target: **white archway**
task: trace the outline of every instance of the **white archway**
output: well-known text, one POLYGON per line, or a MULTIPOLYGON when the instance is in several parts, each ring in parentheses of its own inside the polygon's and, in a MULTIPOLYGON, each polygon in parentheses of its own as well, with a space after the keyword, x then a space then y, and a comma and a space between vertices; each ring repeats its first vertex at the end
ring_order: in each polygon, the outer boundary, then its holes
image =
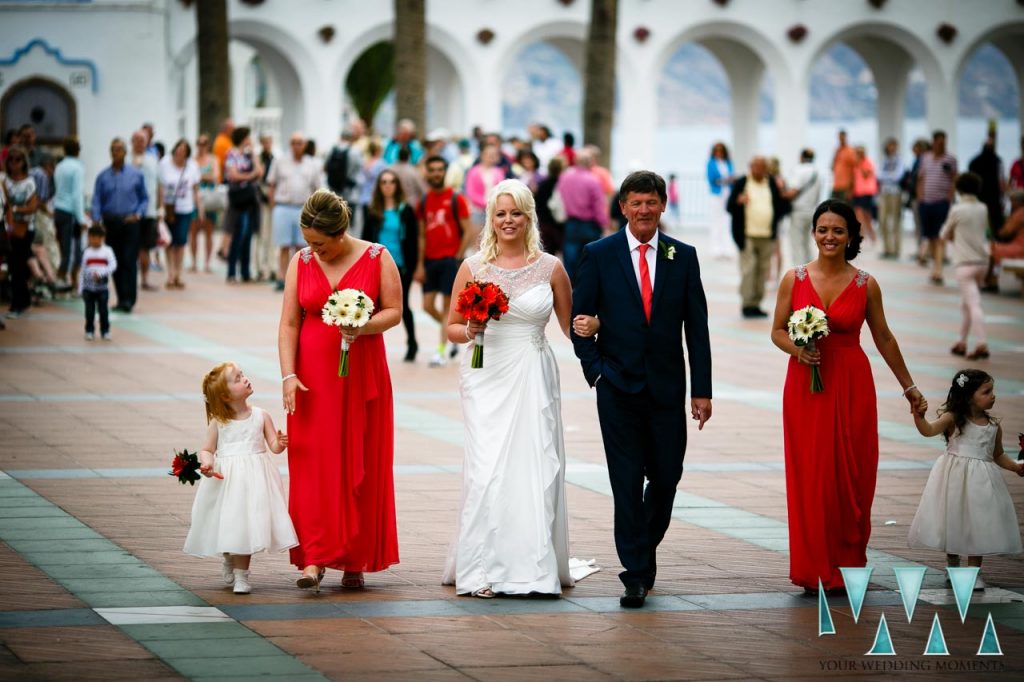
MULTIPOLYGON (((427 129, 419 132, 426 134, 433 127, 441 126, 453 131, 461 131, 467 128, 471 119, 468 92, 465 84, 480 82, 476 67, 476 62, 454 37, 444 29, 428 24, 427 29, 427 129)), ((394 36, 394 27, 392 23, 382 23, 362 32, 347 43, 334 68, 329 82, 337 84, 339 111, 345 110, 340 104, 344 99, 344 84, 353 65, 364 52, 375 44, 392 40, 394 36)), ((387 135, 389 130, 380 130, 381 134, 387 135)))
MULTIPOLYGON (((313 112, 316 108, 312 99, 318 91, 318 79, 311 56, 305 46, 286 31, 265 22, 250 20, 229 21, 229 34, 232 42, 239 41, 259 54, 262 65, 273 82, 273 90, 281 111, 279 136, 286 135, 295 130, 304 130, 316 136, 316 123, 307 116, 307 112, 313 112)), ((198 84, 196 42, 194 36, 178 53, 174 60, 177 76, 178 133, 193 139, 199 131, 195 113, 198 109, 198 84)), ((232 115, 241 121, 247 120, 251 112, 244 110, 243 103, 234 101, 238 97, 232 97, 232 115)), ((240 71, 232 77, 236 81, 244 72, 240 71)), ((211 134, 217 131, 203 131, 211 134)))
POLYGON ((952 86, 935 53, 915 34, 903 27, 882 22, 865 22, 844 27, 826 36, 815 45, 804 71, 808 86, 811 70, 821 57, 840 41, 854 50, 867 65, 872 74, 877 92, 878 139, 883 140, 889 137, 902 139, 905 117, 905 101, 909 76, 915 65, 923 73, 926 86, 926 114, 929 128, 942 128, 951 131, 956 112, 951 112, 952 86))
POLYGON ((752 27, 733 22, 715 21, 694 26, 676 35, 661 48, 654 61, 654 74, 662 74, 669 60, 685 44, 694 43, 708 50, 725 70, 730 89, 732 104, 731 117, 734 161, 738 170, 743 168, 749 158, 761 150, 761 144, 758 138, 761 87, 763 78, 768 74, 772 81, 777 121, 785 100, 780 94, 793 89, 790 69, 781 52, 762 34, 752 27))
MULTIPOLYGON (((1020 136, 1024 136, 1024 22, 1008 22, 980 33, 976 38, 965 45, 957 60, 954 83, 958 93, 967 65, 981 47, 987 44, 991 45, 1005 56, 1015 73, 1017 94, 1018 112, 1015 130, 999 130, 998 147, 1007 167, 1012 159, 1017 158, 1021 151, 1019 145, 1020 136)), ((956 103, 958 125, 961 120, 959 109, 959 97, 956 103)))

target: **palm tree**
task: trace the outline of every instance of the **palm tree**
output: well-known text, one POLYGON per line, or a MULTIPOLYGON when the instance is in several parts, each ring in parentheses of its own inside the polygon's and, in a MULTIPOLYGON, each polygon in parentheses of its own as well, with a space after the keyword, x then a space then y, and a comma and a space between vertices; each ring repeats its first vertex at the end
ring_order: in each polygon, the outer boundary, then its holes
POLYGON ((212 134, 219 130, 222 121, 230 115, 231 101, 230 72, 228 54, 228 45, 229 39, 226 0, 199 0, 196 4, 199 104, 199 131, 212 134))
POLYGON ((584 85, 584 142, 590 144, 596 144, 610 158, 615 89, 616 41, 617 21, 617 0, 591 0, 591 17, 586 46, 584 85))
POLYGON ((394 71, 396 98, 396 113, 398 119, 409 118, 416 124, 418 130, 422 131, 425 121, 426 62, 425 35, 425 0, 394 0, 395 14, 394 59, 394 71))

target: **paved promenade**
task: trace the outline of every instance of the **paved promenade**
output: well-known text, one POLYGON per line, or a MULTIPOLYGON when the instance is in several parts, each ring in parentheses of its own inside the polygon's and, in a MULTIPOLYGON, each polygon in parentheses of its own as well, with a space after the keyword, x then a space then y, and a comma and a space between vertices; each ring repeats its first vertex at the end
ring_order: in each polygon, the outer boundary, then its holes
MULTIPOLYGON (((404 364, 404 332, 394 329, 387 337, 396 404, 396 483, 401 563, 385 573, 368 575, 365 591, 341 591, 339 574, 330 573, 319 597, 297 590, 286 555, 253 557, 251 596, 236 596, 220 582, 219 561, 192 558, 181 552, 195 491, 166 476, 173 448, 198 449, 205 426, 199 386, 202 375, 218 360, 237 360, 255 383, 255 402, 283 424, 275 347, 280 296, 264 285, 225 286, 220 275, 192 275, 183 292, 142 293, 135 315, 114 317, 113 342, 83 341, 80 302, 48 304, 0 334, 0 679, 208 679, 265 675, 280 679, 399 680, 784 680, 898 675, 920 679, 1020 679, 1024 666, 1024 558, 995 556, 984 561, 988 591, 974 599, 964 625, 943 582, 944 556, 906 548, 907 528, 942 440, 918 436, 897 385, 865 333, 878 391, 881 455, 869 558, 875 568, 865 606, 856 625, 846 598, 829 599, 837 634, 819 638, 817 603, 789 583, 781 402, 786 359, 768 340, 769 322, 740 319, 736 263, 704 260, 714 358, 714 416, 702 433, 693 429, 672 525, 659 554, 659 581, 644 611, 620 610, 610 495, 594 401, 568 343, 553 327, 548 332, 561 367, 572 554, 603 567, 558 599, 478 599, 459 597, 439 580, 459 501, 462 431, 456 367, 427 368, 428 351, 414 364, 404 364), (913 623, 906 622, 891 566, 928 567, 913 623), (934 614, 938 612, 950 656, 922 656, 934 614), (883 613, 891 633, 896 656, 867 656, 883 613), (1004 656, 977 656, 987 614, 991 613, 1004 656)), ((889 318, 918 385, 936 408, 962 360, 947 353, 959 327, 959 296, 953 285, 933 287, 922 268, 863 255, 857 264, 879 278, 889 318)), ((1004 276, 1004 294, 984 297, 992 358, 977 364, 994 375, 1007 448, 1016 454, 1016 433, 1024 430, 1024 304, 1017 281, 1004 276)), ((437 326, 418 312, 420 348, 430 349, 437 326)), ((1024 480, 1004 474, 1019 512, 1024 512, 1024 480)))

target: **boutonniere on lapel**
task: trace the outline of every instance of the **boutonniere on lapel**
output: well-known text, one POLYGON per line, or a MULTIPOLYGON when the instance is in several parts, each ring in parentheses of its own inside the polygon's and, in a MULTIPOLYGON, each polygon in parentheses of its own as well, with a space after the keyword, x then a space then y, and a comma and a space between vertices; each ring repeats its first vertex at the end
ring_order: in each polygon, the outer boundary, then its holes
POLYGON ((663 255, 666 259, 670 261, 674 260, 676 250, 674 245, 670 245, 663 241, 659 241, 659 247, 663 255))

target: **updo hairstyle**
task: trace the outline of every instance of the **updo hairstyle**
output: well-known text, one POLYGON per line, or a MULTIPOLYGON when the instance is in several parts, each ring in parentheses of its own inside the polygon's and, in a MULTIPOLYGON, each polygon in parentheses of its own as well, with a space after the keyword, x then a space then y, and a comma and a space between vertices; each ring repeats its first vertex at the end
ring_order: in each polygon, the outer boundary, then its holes
POLYGON ((300 217, 300 226, 304 229, 311 229, 324 235, 334 237, 342 235, 349 228, 351 211, 346 201, 329 190, 325 189, 319 189, 311 195, 304 204, 300 217))

